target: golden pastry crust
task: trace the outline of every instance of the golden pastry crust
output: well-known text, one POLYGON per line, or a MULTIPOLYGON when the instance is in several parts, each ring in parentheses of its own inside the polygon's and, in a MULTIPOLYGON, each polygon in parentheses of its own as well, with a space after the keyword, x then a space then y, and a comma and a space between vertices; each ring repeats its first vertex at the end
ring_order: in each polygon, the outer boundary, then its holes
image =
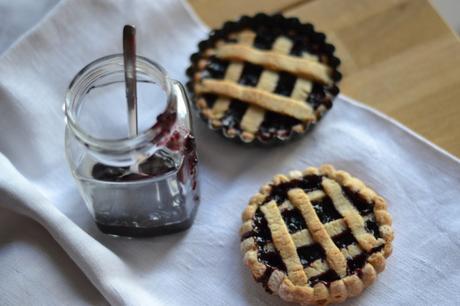
POLYGON ((316 118, 311 107, 306 103, 282 96, 271 93, 261 89, 244 86, 238 84, 227 80, 220 80, 206 79, 200 84, 195 84, 195 92, 199 94, 206 93, 212 93, 217 94, 220 96, 228 97, 246 102, 264 109, 295 118, 301 121, 313 122, 316 118))
POLYGON ((241 250, 244 255, 244 261, 257 281, 262 282, 267 290, 287 301, 294 302, 304 305, 324 305, 341 302, 350 297, 357 296, 376 279, 376 275, 384 270, 387 256, 391 255, 393 235, 390 216, 384 199, 358 179, 343 171, 337 171, 330 165, 324 165, 318 168, 307 168, 304 172, 294 171, 286 175, 276 175, 271 182, 261 187, 260 191, 252 197, 242 216, 243 222, 240 232, 242 238, 241 250), (275 267, 262 260, 259 256, 260 248, 256 239, 260 239, 254 231, 257 211, 262 212, 274 243, 267 243, 270 247, 262 246, 270 252, 278 252, 285 268, 275 267), (340 215, 337 219, 324 222, 317 213, 312 203, 324 200, 329 199, 336 210, 340 215), (293 208, 297 210, 305 222, 305 228, 292 232, 283 219, 283 214, 292 212, 293 208), (301 248, 321 247, 323 253, 321 257, 306 264, 299 254, 301 248), (318 190, 307 190, 289 185, 292 181, 299 182, 305 177, 314 177, 318 180, 318 190), (287 186, 286 199, 283 201, 272 197, 272 191, 276 191, 279 186, 287 186), (344 246, 338 242, 344 234, 351 234, 357 240, 344 246), (378 228, 378 236, 365 227, 368 222, 374 222, 378 228), (370 206, 358 208, 356 201, 363 201, 370 206), (350 260, 361 263, 361 266, 350 266, 350 260), (354 198, 350 198, 347 192, 352 192, 354 198), (327 274, 334 275, 330 279, 326 278, 327 274), (326 281, 318 281, 321 277, 326 281))
POLYGON ((260 65, 268 69, 276 71, 285 71, 306 79, 311 79, 327 84, 333 83, 330 77, 330 68, 316 61, 306 58, 300 58, 272 51, 263 51, 246 45, 236 44, 224 44, 215 49, 215 55, 219 58, 248 62, 254 64, 260 65))

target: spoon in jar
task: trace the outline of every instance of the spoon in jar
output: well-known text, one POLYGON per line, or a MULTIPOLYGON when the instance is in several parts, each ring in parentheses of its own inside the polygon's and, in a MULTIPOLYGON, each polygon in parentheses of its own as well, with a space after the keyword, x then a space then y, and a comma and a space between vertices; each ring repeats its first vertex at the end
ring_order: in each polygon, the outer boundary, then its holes
POLYGON ((131 25, 125 25, 123 31, 123 45, 124 67, 125 82, 126 96, 128 108, 128 125, 129 137, 133 137, 137 136, 138 132, 138 124, 137 101, 137 90, 136 67, 136 38, 135 40, 136 31, 135 27, 131 25))
MULTIPOLYGON (((136 59, 136 30, 134 26, 130 25, 125 25, 123 29, 123 52, 124 64, 125 86, 126 96, 128 108, 128 133, 129 137, 134 137, 138 135, 138 118, 137 95, 136 59)), ((143 175, 139 170, 139 164, 147 158, 141 154, 137 154, 133 151, 133 156, 136 162, 131 165, 129 170, 123 175, 128 175, 132 173, 143 175)))

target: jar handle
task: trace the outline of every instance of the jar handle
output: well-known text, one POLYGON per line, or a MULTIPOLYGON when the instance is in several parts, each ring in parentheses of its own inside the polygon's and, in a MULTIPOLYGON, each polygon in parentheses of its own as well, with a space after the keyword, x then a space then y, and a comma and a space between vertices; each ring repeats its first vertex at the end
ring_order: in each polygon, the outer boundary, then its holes
POLYGON ((193 122, 191 104, 190 99, 183 85, 177 80, 171 79, 172 88, 172 92, 173 96, 177 103, 178 118, 183 119, 187 128, 193 133, 193 122))

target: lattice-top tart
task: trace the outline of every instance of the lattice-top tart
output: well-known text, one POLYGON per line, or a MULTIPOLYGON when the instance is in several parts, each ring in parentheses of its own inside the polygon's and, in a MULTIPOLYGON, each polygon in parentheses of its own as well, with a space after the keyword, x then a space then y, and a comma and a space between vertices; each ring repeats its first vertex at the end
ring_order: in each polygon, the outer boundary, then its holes
POLYGON ((305 304, 325 305, 336 302, 341 302, 350 297, 360 294, 362 290, 373 282, 377 274, 384 269, 386 258, 391 254, 393 235, 390 216, 387 210, 385 201, 362 182, 343 171, 336 171, 331 165, 325 165, 319 168, 308 168, 302 173, 297 171, 291 172, 289 176, 279 175, 274 177, 272 182, 262 187, 259 193, 253 197, 243 214, 243 224, 241 228, 241 247, 246 265, 250 268, 256 281, 261 282, 267 291, 279 295, 283 300, 305 304))
POLYGON ((254 17, 243 16, 238 22, 227 22, 222 29, 211 32, 209 38, 199 44, 199 52, 192 55, 192 66, 186 71, 191 80, 187 85, 197 108, 210 127, 221 132, 224 136, 241 140, 246 143, 255 142, 269 144, 284 141, 304 132, 322 116, 332 105, 332 101, 339 91, 336 83, 342 76, 337 70, 340 61, 333 54, 335 49, 333 45, 326 43, 324 34, 316 32, 311 24, 301 24, 297 18, 286 18, 280 15, 268 16, 264 14, 259 14, 254 17))

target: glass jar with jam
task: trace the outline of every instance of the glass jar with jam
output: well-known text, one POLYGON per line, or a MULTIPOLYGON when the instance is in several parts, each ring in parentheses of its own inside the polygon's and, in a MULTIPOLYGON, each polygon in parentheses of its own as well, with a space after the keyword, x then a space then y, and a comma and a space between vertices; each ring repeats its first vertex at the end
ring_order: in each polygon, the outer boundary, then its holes
POLYGON ((139 133, 133 137, 128 135, 127 107, 125 98, 123 54, 104 57, 89 64, 78 73, 70 84, 65 101, 66 135, 66 155, 72 173, 78 184, 81 194, 99 229, 105 233, 120 236, 151 236, 184 230, 191 226, 199 203, 199 195, 197 157, 188 98, 182 85, 177 81, 170 79, 162 67, 146 58, 137 55, 136 67, 138 95, 139 133))

